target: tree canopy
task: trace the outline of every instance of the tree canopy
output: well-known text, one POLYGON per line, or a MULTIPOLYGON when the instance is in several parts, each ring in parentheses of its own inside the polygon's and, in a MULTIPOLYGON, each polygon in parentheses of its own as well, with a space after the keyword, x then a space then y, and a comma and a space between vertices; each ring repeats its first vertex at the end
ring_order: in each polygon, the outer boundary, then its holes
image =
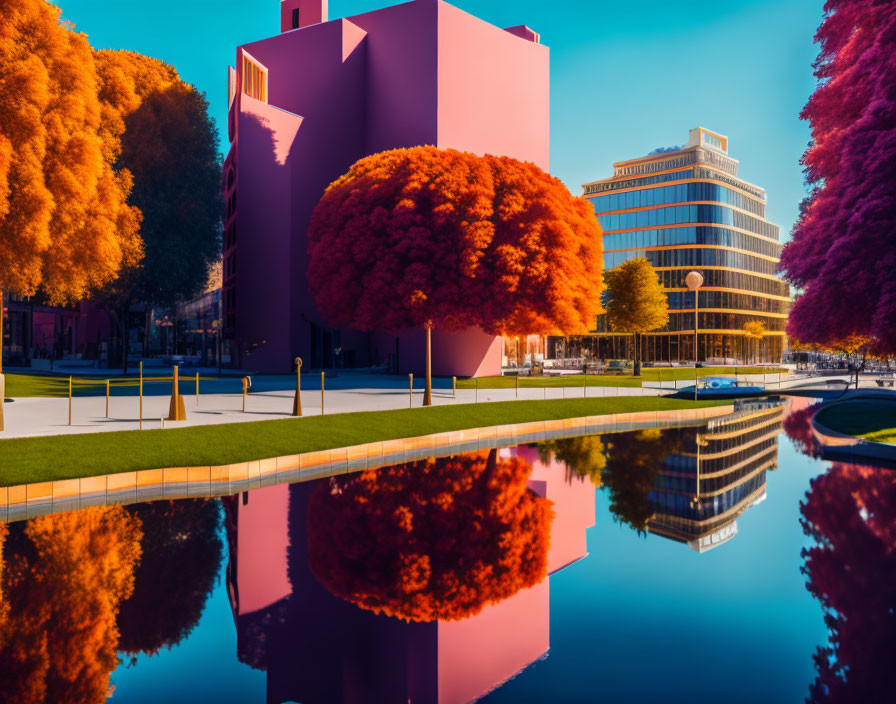
POLYGON ((896 8, 893 2, 862 2, 858 0, 827 0, 824 20, 815 37, 821 48, 814 67, 819 85, 800 115, 811 125, 812 141, 803 158, 811 194, 804 203, 790 243, 784 249, 780 266, 789 280, 803 290, 792 307, 787 330, 790 335, 808 343, 830 344, 855 336, 874 339, 878 347, 892 353, 896 347, 896 242, 892 235, 896 228, 896 106, 896 8))
POLYGON ((53 303, 81 298, 95 288, 113 280, 123 266, 134 265, 142 256, 139 209, 126 201, 133 185, 127 169, 114 170, 113 163, 117 148, 115 136, 103 127, 105 113, 99 97, 97 68, 87 38, 59 21, 60 9, 42 0, 0 0, 0 135, 0 287, 31 296, 40 286, 53 303))
POLYGON ((539 582, 547 576, 547 560, 553 512, 550 501, 527 490, 531 466, 519 457, 499 459, 495 450, 448 458, 434 458, 337 478, 316 488, 310 498, 307 522, 309 566, 316 578, 332 593, 365 609, 413 621, 462 620, 539 582))
POLYGON ((613 269, 606 271, 604 275, 607 288, 606 307, 609 323, 615 331, 635 333, 649 332, 665 326, 669 320, 667 296, 654 268, 646 258, 636 257, 625 262, 613 269))
POLYGON ((384 152, 360 160, 329 187, 314 212, 308 232, 311 260, 307 276, 319 308, 328 322, 364 330, 378 329, 397 330, 432 325, 450 330, 476 326, 490 334, 566 334, 590 330, 600 309, 602 234, 591 204, 572 196, 562 183, 532 164, 505 157, 483 156, 432 147, 419 147, 384 152))

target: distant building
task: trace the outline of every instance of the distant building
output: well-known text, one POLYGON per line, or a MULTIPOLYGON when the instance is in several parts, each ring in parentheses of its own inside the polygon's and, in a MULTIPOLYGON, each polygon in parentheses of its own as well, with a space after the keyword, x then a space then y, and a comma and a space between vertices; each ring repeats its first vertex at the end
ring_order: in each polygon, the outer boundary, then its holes
MULTIPOLYGON (((737 177, 738 162, 728 155, 728 138, 703 128, 691 129, 687 145, 659 150, 644 157, 614 164, 613 177, 585 184, 583 193, 594 205, 604 232, 604 265, 609 270, 634 257, 645 257, 656 267, 669 298, 670 322, 663 330, 643 335, 641 357, 648 361, 685 361, 694 359, 694 294, 687 291, 683 278, 694 269, 705 277, 699 293, 699 336, 697 356, 700 360, 731 361, 756 358, 760 361, 780 361, 785 341, 785 326, 790 304, 789 287, 776 275, 781 251, 778 227, 766 219, 766 191, 737 177), (744 336, 743 325, 752 319, 763 322, 768 332, 758 345, 744 336)), ((610 330, 605 316, 599 316, 595 332, 598 336, 596 355, 603 358, 630 356, 630 336, 610 330)))
MULTIPOLYGON (((536 33, 523 25, 502 30, 439 0, 418 0, 328 22, 326 0, 282 0, 280 35, 237 47, 236 68, 230 68, 228 130, 231 147, 224 166, 225 210, 223 304, 225 333, 231 338, 236 365, 268 372, 288 371, 297 355, 303 358, 305 368, 365 366, 387 362, 398 372, 422 372, 424 357, 424 331, 384 331, 373 334, 331 328, 318 312, 306 280, 308 261, 306 231, 312 212, 327 186, 360 158, 389 149, 425 145, 510 156, 548 168, 549 84, 549 52, 536 33)), ((433 370, 436 374, 466 376, 501 373, 502 340, 475 330, 457 333, 433 331, 433 370)))

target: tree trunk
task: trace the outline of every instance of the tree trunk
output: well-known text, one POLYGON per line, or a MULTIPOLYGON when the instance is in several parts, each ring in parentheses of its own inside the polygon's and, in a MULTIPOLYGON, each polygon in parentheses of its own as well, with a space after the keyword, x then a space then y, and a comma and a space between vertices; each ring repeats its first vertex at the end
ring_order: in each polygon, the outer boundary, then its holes
POLYGON ((432 386, 431 363, 431 339, 432 323, 428 322, 425 326, 426 333, 425 370, 425 391, 424 395, 423 406, 432 406, 432 386))
POLYGON ((640 349, 638 337, 638 333, 634 333, 633 336, 634 340, 633 367, 633 376, 637 377, 641 375, 640 354, 640 349))

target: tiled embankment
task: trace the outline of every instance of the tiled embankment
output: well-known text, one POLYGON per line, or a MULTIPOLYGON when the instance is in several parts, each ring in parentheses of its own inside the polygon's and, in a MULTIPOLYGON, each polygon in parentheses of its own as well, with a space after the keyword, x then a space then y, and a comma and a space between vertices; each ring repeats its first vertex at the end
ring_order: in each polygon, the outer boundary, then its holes
POLYGON ((0 488, 0 521, 15 521, 46 514, 99 505, 124 504, 165 499, 223 496, 280 483, 293 483, 427 458, 566 437, 652 428, 690 425, 734 412, 732 405, 707 408, 608 415, 487 427, 370 443, 355 446, 218 466, 178 467, 103 475, 94 477, 27 484, 0 488))

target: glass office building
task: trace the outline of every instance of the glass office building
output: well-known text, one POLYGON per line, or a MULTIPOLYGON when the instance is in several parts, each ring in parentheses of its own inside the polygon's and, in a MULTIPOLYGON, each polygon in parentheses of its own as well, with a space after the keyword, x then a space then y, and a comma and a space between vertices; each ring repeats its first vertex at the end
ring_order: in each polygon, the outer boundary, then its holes
MULTIPOLYGON (((661 150, 641 158, 614 164, 614 177, 585 184, 585 197, 593 203, 603 230, 605 267, 609 270, 634 257, 646 257, 656 268, 669 297, 670 323, 662 330, 642 336, 641 358, 646 361, 686 361, 694 359, 695 299, 683 283, 688 271, 697 270, 705 279, 699 294, 697 357, 702 361, 733 362, 741 360, 780 361, 784 345, 784 331, 790 303, 789 286, 776 275, 780 255, 779 228, 765 219, 766 191, 737 178, 738 162, 729 156, 726 136, 696 127, 684 147, 661 150), (744 335, 743 324, 754 319, 764 323, 767 333, 758 344, 744 335)), ((612 332, 604 315, 597 319, 595 355, 601 358, 626 358, 632 355, 630 334, 612 332)))

